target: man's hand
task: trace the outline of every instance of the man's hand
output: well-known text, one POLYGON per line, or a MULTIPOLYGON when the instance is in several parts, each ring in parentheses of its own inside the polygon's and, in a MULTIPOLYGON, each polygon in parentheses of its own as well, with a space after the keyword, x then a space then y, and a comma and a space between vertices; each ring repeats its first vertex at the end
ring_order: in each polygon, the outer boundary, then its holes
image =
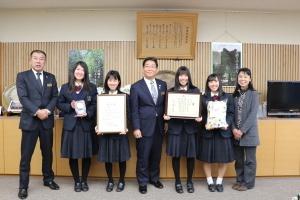
POLYGON ((142 138, 142 134, 140 130, 141 129, 137 129, 133 131, 134 137, 138 139, 138 138, 142 138))
POLYGON ((46 109, 40 109, 36 112, 36 116, 41 120, 44 120, 48 118, 48 110, 46 109))

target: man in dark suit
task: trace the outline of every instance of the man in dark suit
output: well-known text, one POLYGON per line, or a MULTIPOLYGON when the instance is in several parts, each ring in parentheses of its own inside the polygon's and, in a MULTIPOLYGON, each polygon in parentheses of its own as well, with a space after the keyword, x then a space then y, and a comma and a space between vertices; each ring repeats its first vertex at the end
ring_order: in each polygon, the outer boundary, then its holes
POLYGON ((54 108, 55 108, 58 96, 58 92, 56 80, 54 75, 44 71, 43 72, 46 61, 46 52, 39 50, 33 50, 30 55, 31 57, 30 64, 33 69, 18 73, 16 83, 17 91, 19 99, 23 107, 21 114, 21 116, 19 128, 22 129, 21 149, 20 172, 19 192, 17 196, 21 199, 25 199, 28 195, 27 191, 29 182, 30 164, 38 137, 40 140, 40 147, 42 154, 42 168, 44 185, 54 190, 58 190, 59 186, 54 181, 54 174, 52 168, 52 163, 53 157, 52 153, 53 139, 54 115, 54 108))
POLYGON ((131 113, 131 117, 133 129, 133 133, 136 139, 137 157, 136 173, 139 186, 139 192, 143 194, 147 193, 147 182, 158 188, 163 188, 163 186, 159 179, 161 154, 163 137, 163 119, 165 94, 167 87, 166 83, 163 81, 155 78, 158 71, 158 66, 157 59, 153 57, 148 57, 143 62, 143 72, 144 78, 138 81, 131 86, 130 95, 131 113))

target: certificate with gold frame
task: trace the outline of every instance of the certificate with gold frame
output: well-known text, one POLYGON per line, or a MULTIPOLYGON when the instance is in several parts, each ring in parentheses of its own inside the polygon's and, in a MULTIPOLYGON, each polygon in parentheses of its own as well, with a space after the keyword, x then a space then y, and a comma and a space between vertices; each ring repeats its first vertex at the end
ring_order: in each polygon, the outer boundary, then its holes
POLYGON ((168 92, 167 94, 166 109, 166 115, 170 116, 171 118, 192 119, 193 119, 197 118, 201 116, 201 94, 177 92, 168 92))
POLYGON ((104 134, 115 133, 126 132, 127 130, 126 108, 126 94, 121 94, 111 95, 105 94, 101 94, 97 96, 97 127, 99 132, 104 134))

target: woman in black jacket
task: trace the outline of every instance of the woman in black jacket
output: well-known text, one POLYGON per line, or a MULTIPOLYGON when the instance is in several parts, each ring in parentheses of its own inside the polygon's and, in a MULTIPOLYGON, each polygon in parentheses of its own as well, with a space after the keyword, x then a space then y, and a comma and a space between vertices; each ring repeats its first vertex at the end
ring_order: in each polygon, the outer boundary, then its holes
POLYGON ((212 74, 208 76, 206 83, 205 92, 202 99, 202 115, 203 119, 200 133, 198 143, 198 147, 197 158, 203 162, 203 167, 207 180, 208 186, 208 190, 213 193, 216 189, 219 192, 223 192, 223 186, 222 181, 228 165, 228 163, 234 161, 234 154, 232 140, 232 136, 231 127, 233 122, 234 112, 234 108, 232 99, 231 95, 225 93, 222 89, 221 81, 216 74, 212 74), (224 118, 223 123, 219 128, 211 128, 207 126, 208 112, 208 106, 210 102, 217 102, 215 101, 224 102, 224 116, 226 113, 226 122, 224 118), (212 163, 218 163, 218 176, 215 184, 212 178, 211 169, 212 163))
MULTIPOLYGON (((120 177, 117 186, 116 191, 119 192, 123 191, 125 186, 125 179, 124 181, 126 170, 126 161, 130 159, 130 150, 129 141, 126 132, 122 132, 113 134, 104 134, 99 132, 96 126, 96 131, 98 135, 99 141, 98 161, 105 162, 105 167, 107 174, 108 178, 108 182, 106 187, 106 191, 110 193, 113 189, 115 184, 114 183, 112 175, 112 164, 117 161, 119 164, 120 177)), ((120 91, 121 79, 118 71, 111 70, 107 74, 105 79, 104 88, 104 94, 114 95, 115 94, 125 94, 120 91)), ((126 94, 127 116, 128 116, 129 110, 129 99, 126 94)))
MULTIPOLYGON (((172 157, 172 165, 175 177, 175 190, 179 193, 183 193, 183 189, 180 178, 180 157, 185 156, 187 159, 187 190, 190 194, 194 192, 194 188, 192 178, 193 173, 196 154, 196 135, 198 131, 199 124, 197 122, 202 121, 201 117, 194 119, 186 119, 170 118, 170 116, 164 115, 164 119, 168 121, 168 132, 167 154, 172 157)), ((175 77, 175 86, 168 91, 170 92, 191 93, 198 94, 200 93, 199 89, 195 86, 192 83, 191 77, 189 69, 185 66, 178 67, 175 77)))
POLYGON ((75 64, 69 77, 68 83, 62 85, 59 96, 57 106, 62 112, 64 117, 62 138, 61 143, 61 157, 65 158, 69 158, 69 164, 75 182, 74 189, 77 192, 89 190, 87 179, 90 167, 92 154, 92 136, 93 132, 92 123, 95 118, 97 89, 94 84, 90 83, 87 64, 82 61, 80 61, 75 64), (82 159, 82 176, 80 180, 78 165, 78 159, 82 159), (77 108, 82 108, 82 111, 76 112, 77 108))

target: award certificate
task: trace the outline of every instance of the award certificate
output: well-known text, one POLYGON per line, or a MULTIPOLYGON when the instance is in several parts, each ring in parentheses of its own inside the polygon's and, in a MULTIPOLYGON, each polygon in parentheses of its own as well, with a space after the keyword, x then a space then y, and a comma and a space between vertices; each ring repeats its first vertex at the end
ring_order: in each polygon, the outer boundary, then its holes
POLYGON ((114 95, 102 94, 97 96, 97 123, 98 131, 103 134, 108 133, 118 133, 123 132, 127 130, 126 107, 126 94, 120 94, 114 95))
POLYGON ((190 93, 186 93, 168 92, 167 96, 166 111, 166 115, 170 116, 172 118, 182 118, 193 119, 201 116, 201 94, 190 93))

